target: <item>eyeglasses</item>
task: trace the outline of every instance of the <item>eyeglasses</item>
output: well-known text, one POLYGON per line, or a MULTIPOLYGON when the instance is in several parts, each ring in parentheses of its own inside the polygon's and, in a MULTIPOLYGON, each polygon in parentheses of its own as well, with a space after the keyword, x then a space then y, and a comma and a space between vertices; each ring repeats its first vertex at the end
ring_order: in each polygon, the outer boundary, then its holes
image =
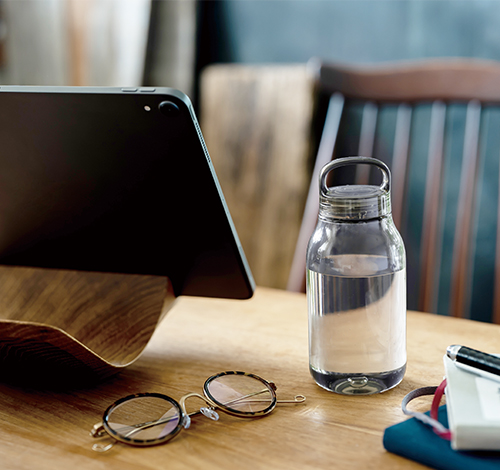
POLYGON ((92 450, 99 452, 107 452, 117 441, 134 446, 151 446, 164 443, 176 436, 183 428, 189 428, 192 416, 200 413, 213 420, 218 420, 219 416, 215 408, 234 416, 252 418, 266 415, 273 411, 277 403, 303 403, 306 399, 305 395, 297 395, 291 400, 276 400, 276 385, 256 375, 237 371, 226 371, 208 378, 203 387, 203 396, 194 392, 183 396, 178 402, 169 396, 157 393, 142 393, 128 396, 120 399, 106 409, 101 422, 95 425, 90 433, 92 437, 111 437, 115 441, 108 445, 94 444, 92 450), (209 406, 191 413, 187 413, 185 401, 193 396, 202 400, 209 406))

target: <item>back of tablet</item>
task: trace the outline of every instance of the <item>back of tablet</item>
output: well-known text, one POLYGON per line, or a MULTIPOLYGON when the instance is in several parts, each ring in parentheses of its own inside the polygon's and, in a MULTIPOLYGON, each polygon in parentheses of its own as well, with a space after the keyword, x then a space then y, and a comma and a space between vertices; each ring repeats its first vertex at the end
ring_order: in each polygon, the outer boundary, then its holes
POLYGON ((169 276, 176 294, 237 298, 248 298, 253 294, 254 284, 226 206, 189 100, 182 93, 172 89, 131 89, 63 87, 2 87, 0 91, 0 263, 10 265, 169 276))

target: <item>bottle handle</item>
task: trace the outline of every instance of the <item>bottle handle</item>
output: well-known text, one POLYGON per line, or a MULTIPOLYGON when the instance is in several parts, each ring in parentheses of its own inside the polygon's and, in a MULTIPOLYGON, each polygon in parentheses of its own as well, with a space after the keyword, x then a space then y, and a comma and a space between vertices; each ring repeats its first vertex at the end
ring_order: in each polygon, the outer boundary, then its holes
POLYGON ((364 157, 360 156, 358 157, 347 157, 335 159, 324 166, 320 172, 319 178, 320 192, 323 196, 326 196, 328 192, 328 187, 326 183, 326 180, 328 173, 336 168, 349 165, 362 164, 371 164, 376 166, 381 170, 383 179, 379 189, 390 192, 391 173, 389 167, 383 162, 377 159, 370 157, 364 157))

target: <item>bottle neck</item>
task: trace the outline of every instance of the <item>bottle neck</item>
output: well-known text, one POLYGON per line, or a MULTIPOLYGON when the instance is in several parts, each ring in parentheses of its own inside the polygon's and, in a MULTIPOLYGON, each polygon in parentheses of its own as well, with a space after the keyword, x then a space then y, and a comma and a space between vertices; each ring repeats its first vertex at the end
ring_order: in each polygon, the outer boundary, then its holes
POLYGON ((368 204, 360 204, 359 201, 354 201, 344 200, 340 205, 338 201, 324 200, 320 200, 319 213, 319 218, 326 221, 355 222, 364 222, 384 218, 392 218, 390 197, 380 197, 368 204))

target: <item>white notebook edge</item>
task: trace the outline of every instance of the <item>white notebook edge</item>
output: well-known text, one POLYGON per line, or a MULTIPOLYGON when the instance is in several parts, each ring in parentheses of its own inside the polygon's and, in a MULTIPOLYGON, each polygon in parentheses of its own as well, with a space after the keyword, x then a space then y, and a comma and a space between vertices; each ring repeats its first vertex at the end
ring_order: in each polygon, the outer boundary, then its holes
POLYGON ((447 412, 450 429, 452 433, 451 447, 455 450, 500 450, 500 384, 466 371, 456 366, 455 362, 450 359, 445 355, 443 359, 447 381, 446 394, 447 412))

